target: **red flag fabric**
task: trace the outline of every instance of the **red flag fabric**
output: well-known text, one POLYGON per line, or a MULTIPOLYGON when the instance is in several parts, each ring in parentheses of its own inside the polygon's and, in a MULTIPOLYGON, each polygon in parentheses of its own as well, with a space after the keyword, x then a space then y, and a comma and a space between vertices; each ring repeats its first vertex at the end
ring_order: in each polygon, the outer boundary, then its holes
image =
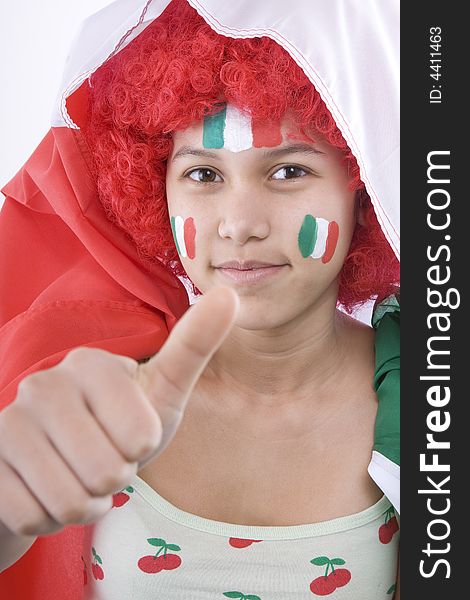
MULTIPOLYGON (((51 129, 22 169, 2 190, 6 198, 0 216, 0 411, 14 399, 19 381, 29 373, 55 365, 75 346, 91 346, 139 359, 156 354, 172 327, 189 306, 188 296, 182 282, 158 262, 149 264, 140 259, 130 239, 107 218, 97 198, 95 187, 87 167, 87 155, 78 130, 59 127, 51 129)), ((83 565, 80 557, 85 526, 71 526, 56 534, 38 538, 25 555, 0 575, 0 600, 43 600, 47 599, 78 600, 83 596, 83 565)))

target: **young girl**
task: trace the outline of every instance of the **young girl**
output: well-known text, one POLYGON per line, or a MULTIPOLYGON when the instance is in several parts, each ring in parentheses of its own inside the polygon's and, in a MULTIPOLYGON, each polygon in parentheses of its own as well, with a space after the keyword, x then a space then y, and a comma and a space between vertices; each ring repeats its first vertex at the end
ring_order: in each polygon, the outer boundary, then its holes
POLYGON ((396 43, 394 4, 298 2, 287 10, 283 2, 238 3, 236 9, 211 1, 142 2, 133 4, 120 0, 87 22, 69 59, 69 70, 51 131, 16 178, 3 190, 7 198, 1 217, 3 295, 1 343, 0 473, 3 492, 0 502, 0 598, 208 598, 273 599, 324 596, 364 600, 397 597, 398 495, 393 483, 397 471, 398 281, 397 242, 397 131, 392 49, 396 43), (373 328, 348 317, 353 308, 376 296, 373 328), (191 310, 183 281, 199 299, 191 310))

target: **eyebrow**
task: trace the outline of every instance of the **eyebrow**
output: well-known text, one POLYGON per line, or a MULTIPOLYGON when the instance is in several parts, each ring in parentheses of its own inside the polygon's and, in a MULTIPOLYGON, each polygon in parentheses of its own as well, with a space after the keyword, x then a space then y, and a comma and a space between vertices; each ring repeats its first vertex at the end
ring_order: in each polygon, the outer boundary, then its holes
MULTIPOLYGON (((262 157, 268 159, 276 158, 281 155, 297 153, 302 153, 304 154, 326 156, 326 154, 309 144, 305 143, 299 143, 264 151, 262 157)), ((199 156, 214 159, 220 158, 220 154, 197 148, 193 148, 189 146, 182 146, 174 155, 171 162, 175 161, 179 158, 186 156, 199 156)))

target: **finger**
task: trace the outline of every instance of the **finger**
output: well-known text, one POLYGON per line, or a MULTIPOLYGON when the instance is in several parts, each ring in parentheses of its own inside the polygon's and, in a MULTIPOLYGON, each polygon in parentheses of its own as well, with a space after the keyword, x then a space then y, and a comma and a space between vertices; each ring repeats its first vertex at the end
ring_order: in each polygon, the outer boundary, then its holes
POLYGON ((138 378, 140 383, 160 415, 165 435, 169 435, 166 429, 169 424, 167 414, 173 414, 171 421, 177 422, 183 412, 186 401, 197 380, 212 356, 224 340, 234 323, 239 305, 238 295, 230 288, 222 286, 213 289, 205 295, 193 306, 187 312, 176 325, 158 354, 145 364, 139 365, 138 378))
MULTIPOLYGON (((97 423, 91 423, 80 405, 73 409, 74 419, 78 418, 83 419, 83 430, 97 441, 100 437, 99 430, 107 436, 122 458, 129 462, 141 460, 157 448, 161 440, 162 426, 159 416, 135 377, 137 363, 126 358, 93 348, 93 352, 76 353, 73 359, 73 368, 67 367, 67 378, 71 377, 76 381, 81 393, 80 403, 84 403, 86 412, 96 419, 97 423), (84 378, 80 373, 87 373, 84 378)), ((72 421, 67 415, 68 405, 74 399, 69 397, 66 403, 54 402, 54 423, 72 421)), ((104 458, 96 457, 97 466, 104 466, 107 460, 117 467, 118 457, 102 439, 100 443, 104 458)), ((73 455, 79 448, 80 429, 74 426, 70 433, 76 435, 76 439, 71 441, 75 447, 73 452, 64 447, 64 451, 73 455)), ((70 381, 64 380, 64 389, 70 388, 70 381)), ((90 463, 91 457, 84 456, 85 462, 90 463)), ((45 428, 47 423, 43 420, 45 428)))
POLYGON ((20 476, 24 484, 30 491, 46 513, 53 519, 62 525, 82 522, 96 512, 98 506, 102 515, 113 506, 111 496, 103 498, 91 498, 60 456, 45 434, 33 426, 24 409, 16 407, 13 421, 12 415, 8 420, 3 419, 3 425, 1 433, 0 450, 3 461, 20 476), (21 431, 22 444, 16 443, 20 436, 21 431), (11 426, 5 426, 9 421, 11 426))
POLYGON ((58 523, 49 516, 42 506, 34 497, 17 473, 6 463, 0 459, 0 480, 2 483, 2 492, 0 495, 0 522, 6 526, 8 530, 17 535, 33 536, 56 532, 63 528, 63 525, 58 523))
MULTIPOLYGON (((114 493, 129 484, 137 471, 137 462, 129 462, 115 445, 81 398, 77 401, 83 404, 73 411, 73 417, 67 414, 67 406, 72 400, 69 395, 66 402, 54 402, 55 415, 51 415, 45 409, 39 417, 42 428, 68 466, 89 494, 93 496, 101 496, 114 493)), ((132 432, 133 436, 138 435, 138 431, 132 432)), ((126 421, 125 414, 121 420, 126 421)), ((131 447, 131 440, 127 445, 131 447)))

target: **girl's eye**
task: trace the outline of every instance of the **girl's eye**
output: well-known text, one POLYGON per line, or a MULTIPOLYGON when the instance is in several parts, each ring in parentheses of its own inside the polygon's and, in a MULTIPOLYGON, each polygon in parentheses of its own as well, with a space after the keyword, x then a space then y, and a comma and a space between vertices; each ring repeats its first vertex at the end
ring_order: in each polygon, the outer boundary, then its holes
MULTIPOLYGON (((221 181, 220 177, 212 169, 206 168, 197 168, 187 173, 186 177, 188 177, 192 180, 198 183, 208 183, 206 184, 215 183, 221 181), (216 181, 215 177, 219 177, 219 181, 216 181), (194 178, 192 174, 196 174, 194 178)), ((309 174, 305 169, 292 165, 282 167, 273 175, 273 179, 276 180, 295 179, 299 177, 299 171, 307 175, 309 174), (285 177, 276 177, 275 175, 284 171, 285 177)), ((300 175, 302 178, 304 175, 300 175)))
POLYGON ((185 175, 194 181, 202 183, 215 183, 214 176, 218 176, 213 170, 206 168, 199 168, 191 171, 185 175), (197 173, 196 177, 192 177, 190 176, 195 173, 197 173))
POLYGON ((292 165, 288 165, 290 166, 285 166, 280 168, 273 176, 273 179, 277 180, 281 180, 285 178, 281 177, 275 177, 276 174, 284 172, 286 176, 285 179, 294 179, 299 177, 297 173, 300 171, 307 174, 308 175, 307 171, 306 171, 302 168, 292 165))

